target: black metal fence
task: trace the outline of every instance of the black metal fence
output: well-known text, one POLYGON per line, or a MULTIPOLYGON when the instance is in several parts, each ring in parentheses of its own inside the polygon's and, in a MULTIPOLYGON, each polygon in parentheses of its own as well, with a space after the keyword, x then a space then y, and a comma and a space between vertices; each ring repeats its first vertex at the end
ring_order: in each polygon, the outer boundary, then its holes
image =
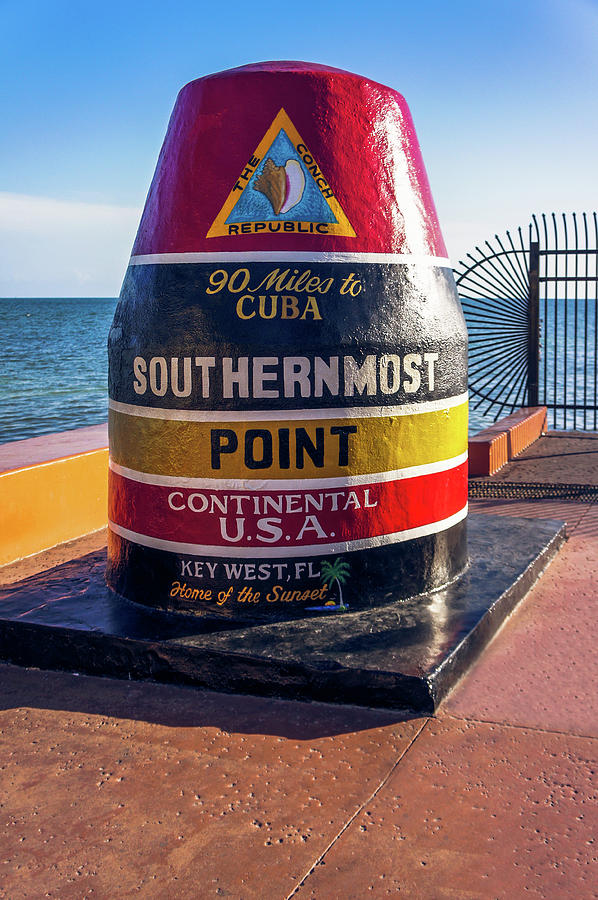
POLYGON ((546 405, 549 412, 549 426, 559 429, 598 430, 598 219, 595 213, 533 216, 528 227, 479 246, 454 270, 469 331, 470 343, 469 384, 473 411, 495 420, 522 406, 546 405))

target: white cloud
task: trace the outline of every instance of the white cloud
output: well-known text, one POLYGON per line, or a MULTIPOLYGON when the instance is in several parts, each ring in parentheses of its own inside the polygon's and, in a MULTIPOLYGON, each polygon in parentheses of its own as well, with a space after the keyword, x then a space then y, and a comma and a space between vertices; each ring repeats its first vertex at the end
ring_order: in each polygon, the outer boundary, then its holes
POLYGON ((43 197, 0 192, 0 296, 114 296, 118 295, 140 216, 140 209, 113 205, 72 202, 43 197))

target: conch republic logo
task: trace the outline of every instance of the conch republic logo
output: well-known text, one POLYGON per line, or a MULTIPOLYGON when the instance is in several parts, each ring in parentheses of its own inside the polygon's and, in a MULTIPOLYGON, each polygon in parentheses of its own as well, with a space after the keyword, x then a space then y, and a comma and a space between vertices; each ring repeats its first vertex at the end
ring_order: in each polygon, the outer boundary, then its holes
POLYGON ((247 234, 299 233, 355 237, 355 232, 335 195, 333 189, 311 153, 282 107, 258 146, 239 175, 226 200, 208 232, 207 238, 247 234))

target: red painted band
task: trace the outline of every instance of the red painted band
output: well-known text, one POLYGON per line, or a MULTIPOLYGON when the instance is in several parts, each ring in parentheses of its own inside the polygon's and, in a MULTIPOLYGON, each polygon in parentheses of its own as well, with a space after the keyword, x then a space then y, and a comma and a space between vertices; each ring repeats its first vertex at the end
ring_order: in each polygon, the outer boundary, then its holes
POLYGON ((110 471, 110 521, 134 533, 169 541, 221 547, 287 547, 291 555, 293 546, 314 546, 331 541, 352 541, 405 531, 442 521, 462 510, 467 501, 467 462, 446 471, 393 481, 350 486, 344 489, 317 489, 273 492, 255 491, 196 490, 190 488, 147 484, 131 480, 110 471))
POLYGON ((410 111, 402 95, 388 87, 349 72, 304 62, 276 62, 251 65, 195 80, 181 90, 174 109, 136 239, 132 255, 163 253, 272 250, 416 253, 439 257, 447 256, 410 111), (306 223, 287 234, 286 226, 275 222, 278 232, 272 233, 268 222, 258 234, 250 225, 226 236, 206 237, 230 193, 243 185, 255 167, 254 153, 282 108, 301 138, 299 154, 313 166, 317 183, 335 196, 356 235, 308 233, 306 223))

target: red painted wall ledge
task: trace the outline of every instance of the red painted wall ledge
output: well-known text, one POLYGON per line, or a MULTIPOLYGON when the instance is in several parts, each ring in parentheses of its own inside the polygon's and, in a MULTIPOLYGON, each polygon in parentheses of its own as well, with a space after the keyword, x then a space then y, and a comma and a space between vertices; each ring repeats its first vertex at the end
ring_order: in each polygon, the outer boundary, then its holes
POLYGON ((547 410, 545 406, 523 408, 500 420, 493 425, 481 431, 469 439, 469 476, 492 475, 546 432, 547 426, 547 410))
POLYGON ((105 527, 107 520, 108 431, 107 423, 0 445, 0 564, 1 566, 105 527))

